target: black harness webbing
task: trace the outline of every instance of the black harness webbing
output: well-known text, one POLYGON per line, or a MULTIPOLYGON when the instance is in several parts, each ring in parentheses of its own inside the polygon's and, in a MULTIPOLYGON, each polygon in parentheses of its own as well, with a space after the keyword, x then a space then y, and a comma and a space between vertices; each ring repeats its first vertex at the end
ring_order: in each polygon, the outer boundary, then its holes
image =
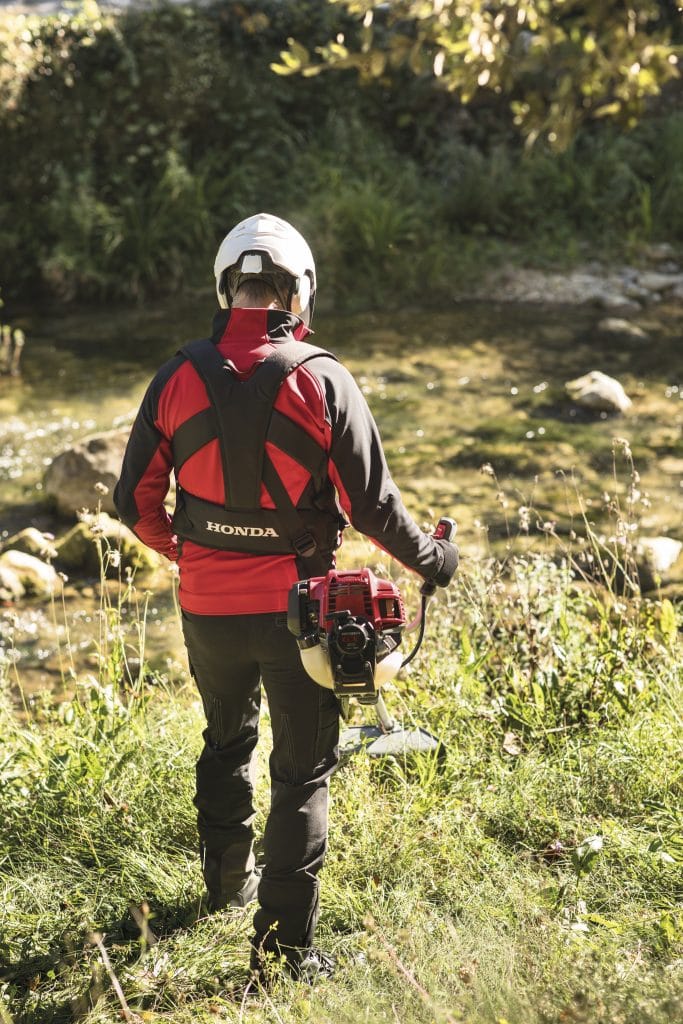
POLYGON ((174 467, 176 474, 187 460, 209 442, 217 438, 217 432, 215 415, 212 405, 192 416, 178 427, 173 435, 172 442, 174 467))
POLYGON ((284 452, 305 467, 310 473, 314 482, 316 490, 320 490, 327 476, 327 453, 303 428, 274 408, 267 435, 267 441, 284 452))
POLYGON ((173 436, 175 472, 197 450, 216 437, 219 442, 225 487, 223 507, 181 491, 174 521, 179 534, 209 546, 260 553, 296 553, 306 574, 317 575, 326 572, 341 522, 336 506, 297 509, 266 451, 266 441, 270 441, 306 468, 311 475, 314 494, 325 491, 327 454, 304 429, 272 407, 284 378, 308 360, 331 353, 301 341, 277 342, 275 349, 244 381, 238 378, 230 362, 223 360, 211 338, 188 343, 180 351, 193 365, 205 385, 211 405, 185 422, 173 436), (261 482, 266 487, 276 509, 260 509, 261 482))
MULTIPOLYGON (((317 491, 324 484, 327 458, 325 451, 317 443, 303 428, 274 408, 265 439, 306 468, 311 475, 317 491)), ((172 441, 175 468, 177 472, 187 460, 209 442, 217 438, 217 427, 215 409, 211 406, 194 415, 179 426, 174 435, 172 441)))

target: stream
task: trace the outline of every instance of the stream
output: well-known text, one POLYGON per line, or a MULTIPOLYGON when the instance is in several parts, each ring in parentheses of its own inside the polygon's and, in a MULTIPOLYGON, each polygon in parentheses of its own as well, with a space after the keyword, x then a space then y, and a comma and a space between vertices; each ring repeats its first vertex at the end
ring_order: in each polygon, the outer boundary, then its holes
MULTIPOLYGON (((314 343, 333 350, 354 373, 378 421, 392 472, 415 519, 426 524, 446 513, 457 518, 463 560, 480 556, 520 531, 521 509, 532 509, 532 520, 549 521, 568 531, 583 508, 594 523, 609 529, 608 505, 634 491, 630 467, 614 437, 628 440, 638 474, 634 511, 642 535, 683 538, 683 306, 660 303, 643 310, 634 321, 647 333, 646 341, 598 329, 603 313, 598 309, 477 302, 458 305, 444 311, 405 311, 340 316, 316 315, 314 343), (572 405, 564 391, 564 383, 595 368, 619 379, 634 404, 625 416, 588 413, 572 405), (488 463, 496 475, 480 471, 488 463)), ((0 377, 0 540, 29 525, 55 533, 65 532, 72 523, 57 521, 42 497, 42 475, 53 456, 86 435, 130 423, 154 370, 186 340, 207 334, 212 317, 211 297, 205 293, 133 308, 93 308, 13 316, 12 323, 27 334, 20 378, 0 377)), ((85 668, 96 672, 102 645, 102 603, 97 580, 72 580, 56 603, 25 602, 1 609, 0 651, 12 664, 10 680, 18 700, 36 702, 44 692, 68 692, 75 676, 85 668)), ((185 674, 184 650, 173 602, 171 573, 164 569, 144 585, 148 589, 146 658, 157 670, 175 679, 185 674)))

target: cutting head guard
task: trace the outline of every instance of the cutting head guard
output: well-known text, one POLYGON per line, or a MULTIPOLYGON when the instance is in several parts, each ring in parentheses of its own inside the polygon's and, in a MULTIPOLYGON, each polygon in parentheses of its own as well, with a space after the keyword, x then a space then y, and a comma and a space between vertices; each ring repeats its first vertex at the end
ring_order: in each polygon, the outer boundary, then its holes
POLYGON ((289 223, 270 214, 260 213, 242 221, 231 230, 220 245, 214 265, 218 300, 221 308, 229 308, 241 281, 247 278, 263 276, 269 282, 285 308, 298 315, 308 324, 312 317, 316 287, 315 265, 311 251, 303 236, 289 223))

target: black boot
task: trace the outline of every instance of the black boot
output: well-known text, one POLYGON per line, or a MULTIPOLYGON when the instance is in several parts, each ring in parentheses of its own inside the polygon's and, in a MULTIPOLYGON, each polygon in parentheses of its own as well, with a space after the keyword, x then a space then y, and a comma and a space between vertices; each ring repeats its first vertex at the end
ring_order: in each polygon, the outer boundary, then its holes
POLYGON ((311 947, 306 950, 301 950, 302 955, 300 959, 286 962, 286 970, 294 979, 310 985, 315 984, 319 981, 333 977, 336 969, 336 961, 332 956, 315 947, 311 947))
POLYGON ((257 893, 262 871, 258 868, 254 868, 251 874, 238 891, 228 898, 219 897, 209 892, 207 899, 207 908, 210 914, 227 909, 240 909, 245 908, 257 899, 257 893))
POLYGON ((321 980, 332 977, 335 973, 336 963, 334 958, 315 947, 290 947, 280 946, 275 939, 265 942, 262 936, 254 935, 251 940, 250 968, 251 982, 256 987, 268 988, 278 976, 282 973, 295 980, 312 985, 321 980))

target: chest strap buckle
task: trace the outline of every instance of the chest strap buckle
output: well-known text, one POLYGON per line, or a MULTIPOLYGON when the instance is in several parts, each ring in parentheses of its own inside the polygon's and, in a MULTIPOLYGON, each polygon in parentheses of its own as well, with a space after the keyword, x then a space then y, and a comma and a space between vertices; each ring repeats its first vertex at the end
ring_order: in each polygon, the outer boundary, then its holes
POLYGON ((293 546, 298 556, 304 558, 309 558, 313 556, 317 549, 317 543, 310 531, 305 531, 292 541, 293 546))

